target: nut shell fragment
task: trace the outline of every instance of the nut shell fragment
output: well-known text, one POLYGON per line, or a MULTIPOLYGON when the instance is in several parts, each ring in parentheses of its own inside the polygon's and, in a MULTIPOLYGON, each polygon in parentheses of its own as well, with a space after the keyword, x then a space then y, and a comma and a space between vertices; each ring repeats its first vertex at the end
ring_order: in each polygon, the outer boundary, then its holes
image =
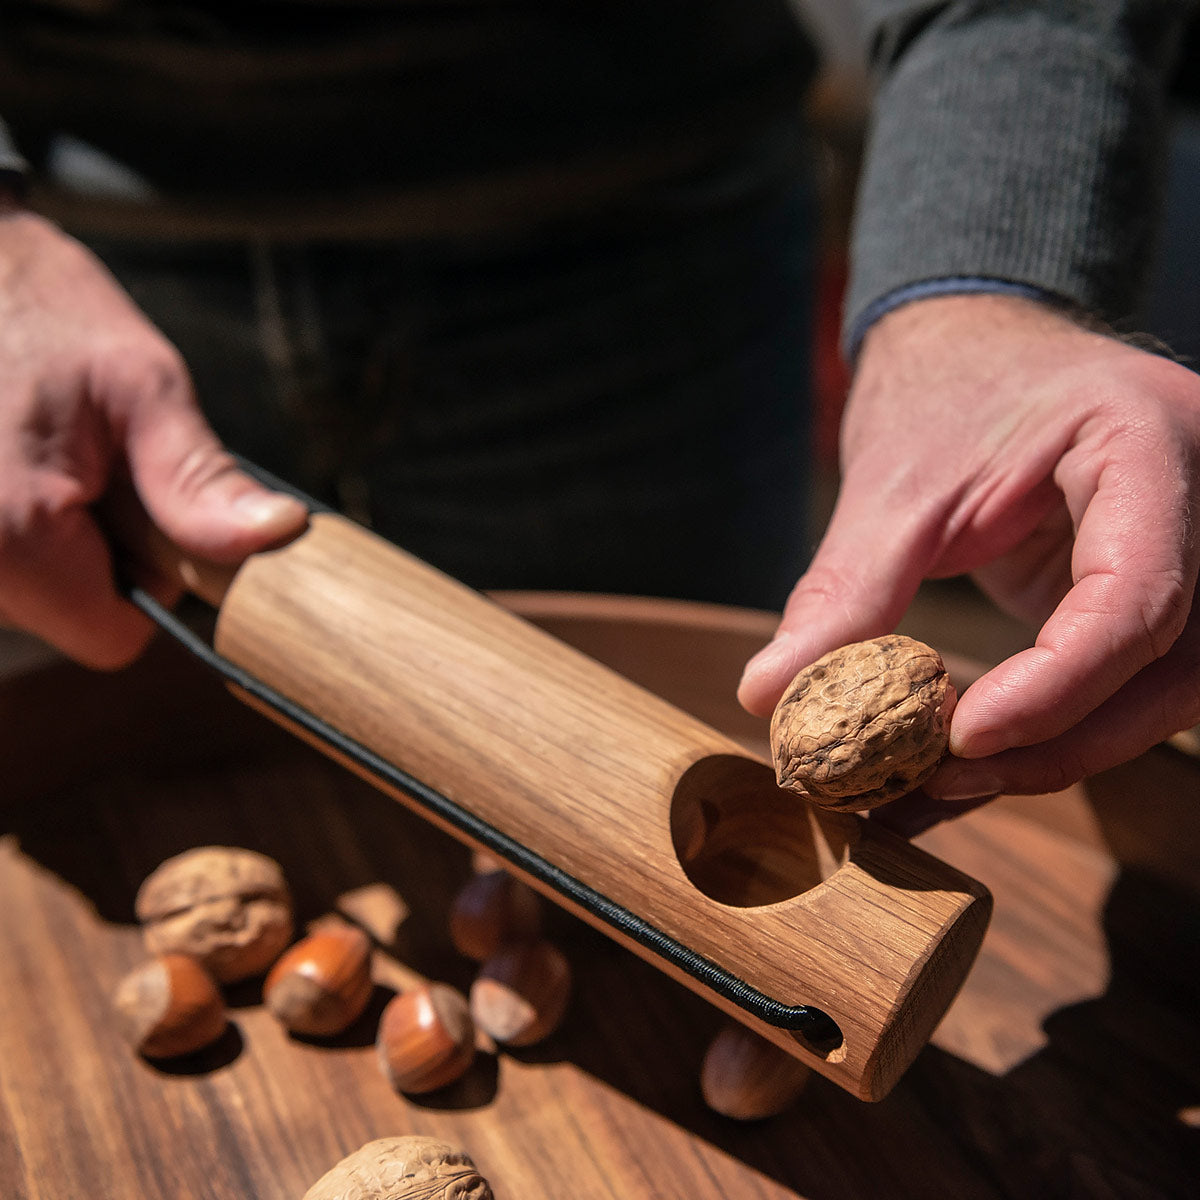
POLYGON ((218 982, 229 983, 264 973, 290 942, 293 934, 292 902, 281 868, 270 857, 242 848, 209 846, 192 849, 163 862, 142 884, 135 901, 135 912, 142 925, 145 944, 151 954, 182 953, 198 958, 218 982))
POLYGON ((493 1200, 493 1191, 468 1156, 448 1144, 429 1137, 404 1136, 382 1138, 369 1142, 342 1160, 310 1187, 302 1200, 493 1200))
POLYGON ((910 793, 930 777, 946 753, 956 695, 940 655, 930 647, 905 635, 893 634, 837 648, 797 674, 777 705, 771 721, 770 740, 779 786, 803 794, 822 808, 865 811, 910 793))

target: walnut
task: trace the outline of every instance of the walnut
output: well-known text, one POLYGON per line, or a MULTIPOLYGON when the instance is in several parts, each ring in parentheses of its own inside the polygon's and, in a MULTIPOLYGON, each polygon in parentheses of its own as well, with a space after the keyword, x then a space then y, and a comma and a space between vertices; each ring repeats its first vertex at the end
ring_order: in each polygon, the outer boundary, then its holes
POLYGON ((184 953, 199 959, 218 982, 229 983, 265 972, 291 941, 293 930, 292 902, 280 867, 271 858, 246 849, 212 846, 193 849, 163 862, 142 884, 135 901, 135 912, 143 927, 144 942, 151 954, 184 953))
POLYGON ((905 635, 894 634, 837 648, 797 674, 776 707, 771 723, 770 740, 779 786, 803 794, 824 809, 865 810, 892 801, 918 788, 934 771, 947 751, 950 719, 957 697, 939 654, 929 647, 905 635))
POLYGON ((334 1166, 305 1193, 303 1200, 493 1200, 492 1190, 468 1156, 440 1140, 419 1136, 384 1137, 369 1142, 334 1166))

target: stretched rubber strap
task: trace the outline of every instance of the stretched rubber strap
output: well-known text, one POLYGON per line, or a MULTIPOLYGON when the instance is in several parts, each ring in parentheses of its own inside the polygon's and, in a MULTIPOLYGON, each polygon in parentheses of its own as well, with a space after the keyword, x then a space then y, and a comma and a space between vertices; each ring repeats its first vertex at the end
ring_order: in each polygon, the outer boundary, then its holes
MULTIPOLYGON (((386 760, 218 653, 207 641, 144 590, 131 587, 128 598, 159 627, 220 676, 380 780, 412 797, 420 806, 529 875, 550 886, 573 903, 765 1023, 796 1032, 819 1052, 828 1052, 843 1041, 839 1027, 825 1012, 808 1005, 783 1005, 535 853, 452 800, 386 760)), ((244 468, 269 486, 296 496, 316 511, 331 511, 251 464, 243 463, 244 468)))

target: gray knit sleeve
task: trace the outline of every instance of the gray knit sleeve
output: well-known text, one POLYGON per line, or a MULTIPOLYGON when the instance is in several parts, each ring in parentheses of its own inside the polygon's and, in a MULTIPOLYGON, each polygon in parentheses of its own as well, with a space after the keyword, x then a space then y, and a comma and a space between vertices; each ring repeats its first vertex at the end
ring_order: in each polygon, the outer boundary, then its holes
POLYGON ((861 4, 871 61, 879 80, 857 208, 844 329, 854 330, 872 304, 887 293, 921 280, 963 277, 1012 281, 1041 290, 1119 324, 1135 310, 1155 231, 1167 80, 1182 26, 1192 4, 1179 0, 959 0, 947 4, 875 1, 861 4))

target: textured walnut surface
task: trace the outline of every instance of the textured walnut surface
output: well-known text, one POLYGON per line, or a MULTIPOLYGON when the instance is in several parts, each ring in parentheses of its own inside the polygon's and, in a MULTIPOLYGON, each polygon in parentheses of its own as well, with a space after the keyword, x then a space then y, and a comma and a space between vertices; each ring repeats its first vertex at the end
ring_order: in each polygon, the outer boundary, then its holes
POLYGON ((929 646, 903 635, 894 634, 837 648, 797 674, 777 706, 771 722, 771 745, 779 786, 805 795, 822 807, 849 810, 870 809, 911 792, 929 778, 947 751, 950 718, 956 697, 940 655, 929 646))
POLYGON ((421 1136, 404 1136, 377 1139, 366 1144, 333 1167, 306 1192, 302 1200, 493 1200, 492 1189, 466 1154, 439 1140, 421 1136))
POLYGON ((237 847, 203 846, 184 852, 163 862, 141 885, 134 905, 140 921, 157 920, 198 904, 232 897, 243 898, 286 895, 287 889, 282 870, 274 860, 257 852, 237 847))
POLYGON ((166 860, 143 882, 135 901, 135 911, 142 925, 145 943, 150 953, 187 953, 200 959, 219 981, 230 982, 264 971, 290 942, 294 928, 291 899, 281 868, 267 856, 241 848, 206 845, 166 860))

